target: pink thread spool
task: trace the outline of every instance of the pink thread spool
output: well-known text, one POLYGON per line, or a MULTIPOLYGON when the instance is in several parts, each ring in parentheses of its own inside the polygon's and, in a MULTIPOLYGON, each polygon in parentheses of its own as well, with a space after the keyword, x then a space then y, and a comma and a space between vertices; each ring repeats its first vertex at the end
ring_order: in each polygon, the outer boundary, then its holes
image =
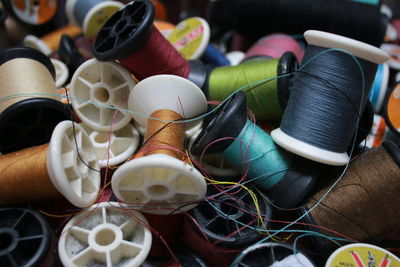
POLYGON ((298 42, 292 37, 288 35, 282 34, 272 34, 258 40, 247 52, 245 56, 244 61, 250 58, 262 56, 262 57, 279 58, 287 51, 293 52, 296 56, 299 62, 302 60, 304 52, 302 48, 298 42))

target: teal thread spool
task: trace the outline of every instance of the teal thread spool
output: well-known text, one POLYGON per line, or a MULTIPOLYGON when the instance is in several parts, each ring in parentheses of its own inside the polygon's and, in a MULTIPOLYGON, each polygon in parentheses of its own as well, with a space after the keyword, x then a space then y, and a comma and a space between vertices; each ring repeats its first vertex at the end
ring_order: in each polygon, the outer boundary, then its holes
MULTIPOLYGON (((210 74, 208 86, 208 92, 204 93, 208 95, 210 100, 214 100, 221 101, 225 99, 241 87, 263 80, 294 72, 298 66, 298 62, 295 56, 291 52, 287 52, 279 59, 257 59, 248 61, 236 66, 227 66, 214 69, 210 74)), ((263 83, 254 85, 244 89, 247 94, 247 104, 258 120, 280 121, 288 99, 289 92, 289 88, 291 84, 292 76, 286 76, 263 83)))
POLYGON ((311 162, 291 154, 276 146, 269 135, 251 121, 247 119, 246 100, 246 94, 242 91, 238 91, 223 105, 219 111, 211 115, 204 123, 203 129, 192 145, 191 152, 194 155, 199 156, 203 153, 220 153, 242 173, 248 167, 247 178, 252 182, 268 196, 272 201, 276 205, 283 208, 289 208, 294 207, 301 203, 311 190, 315 180, 316 172, 319 170, 311 162), (205 152, 204 149, 211 143, 222 138, 226 139, 213 143, 205 152))

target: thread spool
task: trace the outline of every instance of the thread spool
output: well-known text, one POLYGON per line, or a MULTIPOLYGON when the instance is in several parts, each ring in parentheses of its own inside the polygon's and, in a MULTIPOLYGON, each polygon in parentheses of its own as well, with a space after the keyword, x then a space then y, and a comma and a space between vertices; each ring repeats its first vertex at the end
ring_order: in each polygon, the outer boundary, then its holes
POLYGON ((180 123, 167 123, 184 118, 191 118, 206 111, 207 105, 205 96, 197 86, 188 80, 175 75, 155 75, 139 82, 132 91, 129 98, 129 109, 134 112, 133 117, 138 126, 146 127, 146 144, 138 153, 135 159, 124 163, 114 174, 112 178, 112 186, 114 194, 120 199, 130 204, 134 204, 144 212, 154 214, 169 214, 176 209, 175 213, 177 213, 191 209, 204 197, 206 190, 206 183, 201 173, 182 160, 184 155, 176 151, 183 151, 184 133, 184 125, 180 123), (144 116, 151 117, 147 120, 144 116))
POLYGON ((366 140, 365 146, 369 148, 382 146, 381 145, 384 140, 389 140, 395 143, 399 143, 400 139, 392 134, 387 125, 384 118, 381 116, 375 114, 374 117, 373 122, 373 126, 366 140))
MULTIPOLYGON (((399 172, 400 158, 400 149, 392 143, 385 141, 381 147, 371 149, 359 156, 355 161, 351 163, 349 168, 345 175, 331 192, 323 199, 321 203, 308 213, 305 219, 306 223, 315 224, 333 230, 355 240, 363 242, 373 242, 382 238, 388 233, 398 232, 399 219, 398 198, 399 187, 397 181, 399 172), (365 211, 372 211, 373 215, 370 213, 365 211)), ((311 208, 321 197, 327 190, 323 189, 310 198, 305 207, 305 211, 311 208)), ((326 249, 330 249, 330 245, 321 240, 320 243, 326 249)))
POLYGON ((233 51, 229 52, 225 55, 228 60, 230 61, 230 65, 235 66, 237 65, 244 59, 245 55, 246 54, 241 51, 233 51))
POLYGON ((343 246, 336 250, 328 259, 324 267, 332 267, 340 265, 338 264, 344 265, 348 264, 348 265, 356 263, 359 266, 380 266, 378 267, 395 266, 400 265, 400 259, 396 256, 390 252, 384 249, 374 245, 368 244, 358 243, 354 243, 343 246))
MULTIPOLYGON (((280 59, 260 60, 256 60, 244 63, 237 66, 224 67, 220 67, 213 70, 210 75, 208 85, 208 92, 206 92, 210 99, 221 101, 225 99, 241 87, 269 78, 273 78, 282 75, 294 72, 297 67, 297 61, 295 57, 292 53, 285 53, 280 59)), ((279 121, 287 102, 292 76, 286 76, 263 83, 258 83, 243 90, 248 92, 248 107, 254 114, 257 120, 279 121)))
POLYGON ((81 65, 75 72, 71 80, 71 103, 74 110, 80 119, 86 124, 94 130, 106 132, 111 130, 120 130, 131 121, 131 117, 126 110, 128 109, 128 98, 131 90, 136 84, 128 70, 116 63, 112 62, 101 62, 96 59, 90 59, 81 65), (113 107, 114 109, 108 108, 113 107))
POLYGON ((220 66, 230 65, 230 63, 222 53, 211 44, 209 44, 210 36, 210 28, 206 20, 200 17, 192 17, 181 21, 171 33, 168 37, 169 42, 174 46, 177 51, 184 56, 185 59, 190 60, 201 59, 203 62, 220 66))
POLYGON ((176 27, 174 24, 164 21, 156 20, 155 22, 154 20, 154 25, 167 40, 168 37, 171 33, 176 27))
POLYGON ((297 159, 275 145, 269 135, 247 118, 246 103, 246 96, 244 92, 239 91, 228 100, 219 111, 209 117, 202 131, 194 142, 191 149, 192 154, 199 156, 203 153, 219 153, 241 173, 247 172, 247 179, 251 181, 271 199, 274 204, 280 207, 288 208, 295 207, 302 202, 312 188, 315 181, 315 177, 317 173, 316 168, 308 162, 297 159), (209 144, 223 138, 229 138, 228 140, 220 141, 214 144, 205 151, 209 144))
POLYGON ((0 54, 0 77, 1 91, 0 96, 2 100, 0 103, 0 152, 4 154, 31 146, 43 144, 49 141, 52 132, 57 123, 63 120, 70 119, 72 115, 70 109, 60 102, 56 95, 56 87, 54 81, 55 71, 50 59, 38 51, 30 48, 19 47, 3 50, 0 54), (16 95, 12 97, 8 96, 16 95))
POLYGON ((8 8, 17 19, 25 24, 32 26, 41 26, 48 25, 56 15, 58 7, 58 1, 54 0, 33 1, 4 0, 6 1, 2 1, 4 5, 8 8))
POLYGON ((400 54, 400 46, 396 44, 387 44, 385 43, 380 46, 381 49, 389 55, 388 65, 392 68, 398 71, 400 70, 400 58, 399 60, 400 54))
POLYGON ((99 32, 94 43, 92 50, 95 57, 101 61, 118 60, 124 66, 139 80, 158 74, 171 74, 187 78, 189 74, 189 66, 187 62, 161 34, 152 24, 154 19, 154 7, 150 1, 142 0, 135 0, 128 4, 123 8, 117 12, 107 21, 99 32))
POLYGON ((178 250, 174 250, 174 254, 175 254, 179 261, 180 262, 177 262, 173 260, 171 260, 164 264, 163 267, 190 267, 188 266, 197 267, 208 267, 208 264, 198 255, 189 249, 185 248, 178 248, 178 250))
POLYGON ((51 57, 51 61, 55 70, 56 77, 55 82, 56 87, 59 88, 66 84, 67 81, 69 76, 69 71, 67 67, 62 61, 52 58, 51 57))
POLYGON ((294 247, 290 245, 281 243, 268 242, 266 243, 256 244, 250 246, 241 252, 231 264, 230 267, 247 266, 270 266, 283 267, 287 266, 296 267, 312 267, 317 266, 303 253, 298 251, 294 255, 294 247))
MULTIPOLYGON (((260 221, 257 221, 257 213, 254 202, 249 193, 243 190, 234 195, 220 194, 209 201, 214 205, 212 206, 206 202, 200 203, 196 208, 191 211, 193 217, 199 225, 195 225, 190 219, 185 219, 184 232, 184 241, 185 245, 197 253, 212 266, 228 266, 236 255, 239 252, 245 247, 253 243, 262 238, 262 234, 249 227, 262 228, 260 221), (226 215, 220 214, 213 206, 215 207, 226 215), (208 241, 205 239, 204 235, 207 237, 208 241)), ((271 208, 266 197, 257 191, 253 191, 257 198, 260 211, 264 223, 268 228, 268 221, 271 217, 271 208)))
POLYGON ((381 109, 386 95, 389 79, 389 67, 387 63, 384 63, 379 65, 375 77, 369 96, 370 101, 373 106, 374 110, 375 113, 379 113, 381 109))
POLYGON ((57 51, 62 35, 66 34, 72 38, 76 37, 82 32, 80 28, 76 26, 72 25, 67 25, 40 38, 39 38, 34 35, 30 34, 26 35, 23 41, 24 45, 38 50, 48 56, 54 52, 57 51))
POLYGON ((58 53, 59 59, 67 65, 70 74, 68 78, 69 82, 72 77, 72 76, 78 68, 85 60, 81 53, 78 50, 77 46, 72 38, 67 35, 63 35, 61 38, 60 43, 58 49, 58 53))
POLYGON ((63 265, 72 267, 89 266, 96 264, 101 264, 107 266, 128 266, 126 267, 140 266, 145 260, 150 250, 152 242, 151 232, 148 229, 148 223, 142 214, 120 203, 114 202, 104 202, 102 203, 93 205, 90 209, 86 210, 75 216, 66 224, 60 237, 58 245, 59 256, 63 265))
POLYGON ((254 57, 260 57, 281 58, 285 52, 292 52, 296 57, 299 62, 301 63, 304 52, 302 48, 296 40, 292 37, 288 35, 284 34, 273 34, 264 37, 258 40, 246 53, 244 60, 250 59, 254 57))
POLYGON ((116 12, 124 6, 121 2, 116 1, 98 0, 67 0, 66 5, 66 13, 70 23, 77 25, 84 30, 83 31, 86 38, 89 42, 93 42, 97 34, 107 20, 116 12))
POLYGON ((35 266, 41 262, 48 250, 51 238, 51 235, 48 223, 46 221, 40 214, 33 210, 29 209, 13 207, 6 207, 4 208, 0 208, 0 214, 2 218, 0 225, 0 241, 1 245, 0 254, 0 260, 3 266, 35 266))
POLYGON ((330 165, 345 165, 350 160, 346 152, 357 125, 357 117, 360 111, 364 109, 376 70, 378 64, 384 63, 389 58, 382 50, 358 41, 341 36, 324 32, 310 30, 304 33, 308 44, 303 61, 307 64, 299 69, 294 78, 289 100, 281 122, 280 128, 272 131, 271 136, 278 145, 289 151, 314 161, 330 165), (332 49, 343 49, 357 57, 359 66, 350 55, 337 51, 323 52, 332 49), (318 54, 318 60, 308 61, 318 54), (364 76, 361 75, 359 65, 363 70, 364 76))
POLYGON ((26 203, 49 200, 62 196, 74 205, 78 207, 86 207, 96 200, 100 185, 100 174, 96 171, 99 169, 95 152, 88 136, 80 126, 71 121, 63 121, 56 126, 54 130, 49 144, 28 148, 23 150, 0 156, 0 168, 2 174, 0 178, 2 186, 0 189, 0 203, 3 205, 26 203))
POLYGON ((106 132, 102 132, 96 131, 85 125, 86 124, 81 123, 81 125, 86 131, 93 144, 97 157, 99 160, 99 167, 104 168, 110 166, 115 166, 125 161, 134 154, 139 145, 140 136, 136 128, 130 123, 125 126, 121 129, 110 133, 106 132))
POLYGON ((386 123, 393 134, 394 134, 398 137, 400 137, 400 104, 400 83, 397 83, 392 90, 388 95, 386 98, 384 106, 384 116, 386 123))
POLYGON ((283 32, 287 34, 299 34, 311 29, 325 31, 352 38, 378 47, 382 43, 386 31, 387 19, 385 15, 381 14, 379 8, 369 5, 350 1, 334 0, 329 0, 322 2, 318 0, 308 0, 304 1, 288 0, 271 1, 251 0, 223 0, 210 2, 208 20, 211 26, 213 39, 219 36, 229 30, 234 30, 240 34, 253 38, 259 38, 273 32, 283 32), (261 25, 269 25, 265 28, 261 25))

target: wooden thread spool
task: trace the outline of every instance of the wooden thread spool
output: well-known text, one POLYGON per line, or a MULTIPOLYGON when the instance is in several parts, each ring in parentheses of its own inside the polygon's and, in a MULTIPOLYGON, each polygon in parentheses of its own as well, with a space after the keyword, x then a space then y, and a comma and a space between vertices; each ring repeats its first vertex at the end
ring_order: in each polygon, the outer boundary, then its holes
POLYGON ((6 49, 0 53, 0 100, 0 140, 0 152, 4 154, 31 146, 43 144, 49 141, 52 132, 57 123, 72 117, 71 112, 66 106, 61 103, 56 95, 56 86, 54 81, 55 71, 50 59, 40 52, 31 48, 21 47, 6 49))
POLYGON ((63 121, 56 126, 49 144, 29 148, 13 153, 0 156, 0 169, 1 173, 0 180, 0 204, 5 205, 9 205, 42 201, 56 198, 63 196, 67 199, 74 205, 78 207, 86 207, 96 200, 100 185, 100 174, 95 170, 99 169, 94 149, 88 136, 81 126, 76 124, 73 129, 74 122, 68 121, 63 121))
MULTIPOLYGON (((363 154, 351 164, 347 172, 332 191, 323 199, 321 203, 312 210, 306 218, 307 223, 316 224, 335 231, 355 240, 364 242, 384 239, 387 235, 398 231, 398 227, 400 223, 400 201, 398 194, 400 191, 400 183, 398 182, 400 170, 400 150, 392 143, 384 142, 383 146, 369 150, 363 154)), ((313 207, 320 198, 326 193, 326 188, 317 193, 310 199, 306 205, 306 209, 313 207)))
POLYGON ((187 79, 173 75, 155 75, 140 81, 131 92, 128 102, 129 109, 133 111, 133 116, 138 127, 143 127, 147 126, 146 135, 147 142, 134 159, 123 164, 114 174, 112 178, 112 188, 115 195, 123 201, 140 208, 143 212, 155 214, 169 214, 175 210, 175 214, 196 207, 197 202, 205 196, 206 190, 206 184, 202 174, 189 164, 181 160, 184 156, 184 123, 174 122, 185 117, 191 118, 206 111, 207 106, 206 99, 201 89, 187 79))

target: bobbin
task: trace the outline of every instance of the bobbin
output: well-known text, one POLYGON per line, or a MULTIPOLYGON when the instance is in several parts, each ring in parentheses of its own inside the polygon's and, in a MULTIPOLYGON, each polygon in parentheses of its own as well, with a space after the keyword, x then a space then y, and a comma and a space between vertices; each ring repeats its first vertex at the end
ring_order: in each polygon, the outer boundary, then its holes
POLYGON ((85 129, 89 136, 90 140, 91 140, 96 151, 96 154, 99 161, 99 167, 104 168, 110 166, 115 166, 123 162, 129 158, 135 152, 139 145, 140 138, 139 133, 135 127, 130 123, 125 126, 121 129, 110 133, 106 132, 102 132, 96 131, 87 126, 83 123, 79 124, 85 129))
POLYGON ((1 245, 0 252, 0 262, 5 266, 37 266, 48 251, 51 239, 51 234, 49 226, 47 222, 41 214, 33 210, 29 209, 14 207, 8 207, 4 208, 0 208, 0 215, 2 219, 0 222, 0 241, 1 245))
POLYGON ((104 202, 94 205, 89 209, 73 217, 65 226, 59 239, 58 248, 60 258, 63 265, 68 267, 89 266, 93 264, 101 264, 108 267, 117 266, 124 266, 129 267, 140 266, 145 260, 150 250, 152 242, 152 238, 151 233, 148 229, 148 223, 142 214, 129 208, 129 207, 117 202, 104 202))
POLYGON ((52 1, 33 1, 23 2, 11 0, 5 0, 1 2, 8 8, 17 19, 25 24, 36 27, 40 26, 44 27, 50 24, 50 23, 56 15, 59 6, 58 1, 50 0, 52 1))
POLYGON ((53 50, 44 42, 39 38, 34 35, 30 34, 29 34, 25 36, 23 42, 24 46, 33 48, 40 51, 41 52, 47 56, 49 56, 52 54, 53 50))
POLYGON ((117 130, 121 129, 129 123, 131 118, 127 110, 127 100, 131 90, 136 84, 131 75, 123 66, 113 62, 101 62, 96 59, 90 59, 81 65, 75 72, 71 80, 71 91, 72 107, 82 121, 92 128, 99 131, 109 131, 110 129, 117 130))
MULTIPOLYGON (((206 184, 202 174, 190 165, 170 156, 162 154, 152 154, 124 163, 114 174, 112 178, 112 186, 114 194, 120 199, 129 203, 137 205, 142 208, 150 208, 142 212, 158 214, 169 214, 174 209, 179 209, 177 213, 193 208, 197 203, 186 205, 180 208, 183 202, 198 201, 204 197, 206 190, 206 184), (165 205, 166 209, 162 209, 165 205)), ((133 118, 139 126, 145 127, 148 117, 157 110, 171 110, 188 119, 206 111, 207 107, 205 96, 195 84, 181 77, 173 75, 157 75, 145 79, 138 83, 131 93, 129 99, 129 107, 133 112, 133 118)))
POLYGON ((70 80, 72 76, 79 67, 85 60, 78 50, 78 49, 74 41, 71 37, 67 35, 63 35, 61 38, 59 46, 57 51, 60 59, 62 61, 67 65, 69 72, 70 76, 69 74, 68 80, 70 80))
MULTIPOLYGON (((22 96, 23 100, 12 104, 0 113, 0 152, 4 154, 28 147, 45 143, 49 141, 52 132, 57 123, 72 117, 71 111, 67 106, 56 100, 56 88, 54 84, 54 96, 33 96, 29 98, 22 96)), ((4 50, 0 53, 0 66, 15 60, 24 59, 22 58, 33 60, 46 68, 54 80, 49 83, 54 83, 55 71, 52 63, 48 57, 35 49, 23 47, 17 47, 4 50)), ((37 88, 32 88, 32 90, 37 90, 37 88)))
POLYGON ((57 59, 51 58, 51 61, 54 67, 56 76, 55 83, 55 84, 57 88, 61 87, 65 84, 68 79, 69 75, 69 71, 66 65, 61 61, 57 59))
MULTIPOLYGON (((220 153, 227 149, 242 132, 247 121, 246 98, 246 94, 242 91, 238 91, 226 101, 219 111, 208 116, 207 123, 192 145, 191 150, 192 154, 199 156, 203 153, 220 153), (229 138, 217 142, 210 146, 204 151, 209 144, 214 141, 225 137, 229 138)), ((304 199, 313 187, 318 171, 317 166, 313 166, 310 162, 304 161, 298 166, 289 167, 284 176, 265 192, 275 205, 283 208, 294 207, 304 199)), ((262 180, 253 182, 256 184, 262 180)), ((239 150, 237 153, 241 153, 239 150)))
POLYGON ((280 266, 303 267, 312 267, 316 266, 310 258, 302 252, 296 249, 297 253, 294 255, 294 247, 290 245, 281 243, 268 242, 266 243, 256 244, 249 247, 242 251, 235 259, 230 266, 232 267, 245 266, 280 266))
MULTIPOLYGON (((304 33, 304 36, 308 44, 311 45, 327 48, 342 49, 360 58, 377 64, 381 64, 388 60, 388 56, 382 50, 362 42, 345 37, 321 31, 309 30, 304 33)), ((271 131, 271 136, 276 143, 280 146, 291 152, 314 161, 326 164, 338 166, 344 165, 348 163, 349 157, 345 151, 341 152, 335 152, 312 145, 289 136, 279 128, 271 131)))
POLYGON ((89 4, 93 4, 88 11, 84 17, 84 21, 78 21, 75 15, 76 10, 79 6, 77 2, 81 1, 81 3, 88 0, 67 0, 66 5, 66 13, 68 18, 70 22, 81 27, 86 38, 90 39, 94 38, 100 29, 104 24, 113 14, 124 6, 122 2, 114 1, 100 0, 96 2, 89 2, 89 4))

